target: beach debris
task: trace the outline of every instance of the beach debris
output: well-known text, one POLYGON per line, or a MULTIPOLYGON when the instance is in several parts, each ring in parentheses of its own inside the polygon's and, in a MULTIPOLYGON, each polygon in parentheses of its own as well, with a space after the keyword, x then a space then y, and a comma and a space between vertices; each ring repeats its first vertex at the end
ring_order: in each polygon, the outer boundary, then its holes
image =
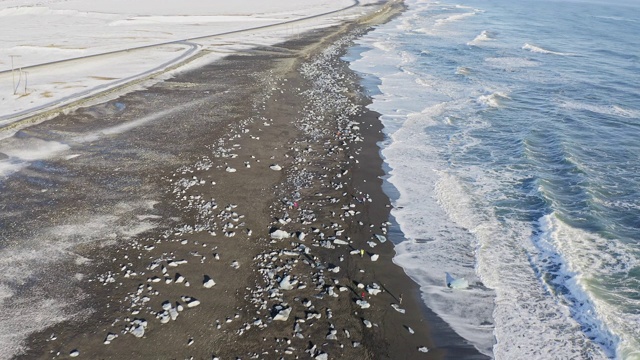
POLYGON ((455 279, 454 277, 447 272, 446 275, 446 286, 452 289, 466 289, 470 286, 469 285, 468 281, 464 278, 459 278, 455 279))

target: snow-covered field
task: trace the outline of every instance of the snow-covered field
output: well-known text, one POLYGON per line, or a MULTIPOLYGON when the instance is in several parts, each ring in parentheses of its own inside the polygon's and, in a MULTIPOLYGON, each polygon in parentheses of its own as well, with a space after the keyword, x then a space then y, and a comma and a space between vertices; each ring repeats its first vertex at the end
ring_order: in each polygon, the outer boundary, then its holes
MULTIPOLYGON (((245 50, 258 45, 271 45, 310 29, 330 25, 341 19, 359 14, 363 9, 359 6, 378 1, 328 0, 275 0, 265 1, 247 0, 221 1, 185 0, 181 1, 161 0, 0 0, 0 129, 30 114, 63 104, 150 75, 160 73, 206 50, 207 56, 197 61, 210 61, 231 52, 245 50)), ((10 134, 0 134, 0 139, 10 134)), ((193 67, 198 62, 190 62, 193 67)))

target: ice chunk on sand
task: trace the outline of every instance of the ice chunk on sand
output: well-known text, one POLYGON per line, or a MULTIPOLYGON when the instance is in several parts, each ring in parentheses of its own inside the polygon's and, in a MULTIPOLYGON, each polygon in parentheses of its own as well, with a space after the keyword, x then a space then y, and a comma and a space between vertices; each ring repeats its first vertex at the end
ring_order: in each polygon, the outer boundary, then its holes
POLYGON ((272 164, 270 167, 271 170, 278 171, 282 170, 282 167, 280 165, 276 164, 272 164))
POLYGON ((387 241, 386 237, 382 235, 375 234, 376 239, 381 243, 383 243, 387 241))
POLYGON ((278 230, 273 231, 270 235, 272 239, 283 239, 291 237, 289 236, 291 235, 287 232, 283 230, 278 229, 278 230))
POLYGON ((144 327, 141 325, 136 326, 130 330, 131 334, 132 334, 137 337, 140 338, 144 336, 144 327))
POLYGON ((401 308, 398 304, 392 304, 391 306, 397 311, 403 314, 406 312, 405 309, 401 308))
POLYGON ((292 281, 290 275, 286 275, 280 282, 279 285, 280 289, 285 290, 292 290, 297 282, 296 280, 292 281))
POLYGON ((208 276, 206 275, 205 274, 203 282, 203 286, 206 288, 210 288, 214 286, 216 284, 214 280, 208 276))
POLYGON ((285 308, 281 310, 274 316, 273 320, 276 321, 287 321, 289 316, 291 312, 291 308, 285 308))

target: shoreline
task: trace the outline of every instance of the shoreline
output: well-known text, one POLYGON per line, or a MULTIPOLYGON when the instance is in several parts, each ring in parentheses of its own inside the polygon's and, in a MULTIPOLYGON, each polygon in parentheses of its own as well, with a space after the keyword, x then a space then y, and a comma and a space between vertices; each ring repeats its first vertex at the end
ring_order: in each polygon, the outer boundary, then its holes
MULTIPOLYGON (((237 63, 232 72, 261 56, 266 64, 268 90, 248 104, 237 115, 212 135, 208 154, 196 156, 192 164, 162 176, 170 188, 163 201, 171 206, 159 211, 171 219, 173 211, 181 210, 180 223, 165 222, 165 232, 153 231, 117 247, 76 249, 91 261, 88 267, 101 268, 86 289, 94 313, 79 322, 68 321, 35 334, 29 339, 30 351, 16 358, 68 358, 77 348, 80 357, 100 358, 147 357, 242 358, 308 357, 317 358, 414 358, 437 359, 467 354, 464 346, 440 347, 431 327, 436 315, 428 316, 416 285, 392 260, 394 253, 391 241, 371 247, 367 242, 376 241, 375 235, 383 235, 389 215, 389 200, 382 191, 382 161, 377 143, 382 137, 378 114, 364 109, 367 101, 353 72, 339 58, 350 40, 343 38, 352 25, 341 25, 283 44, 280 55, 268 50, 258 55, 232 55, 225 61, 237 63), (372 307, 360 309, 361 291, 357 284, 365 284, 364 300, 372 307), (399 302, 399 293, 403 293, 402 314, 390 306, 399 302), (338 91, 340 86, 350 87, 346 97, 338 91), (343 68, 332 75, 328 70, 336 65, 343 68), (307 64, 305 76, 299 72, 300 64, 307 64), (103 344, 110 334, 116 335, 108 345, 103 344), (366 249, 365 257, 359 255, 359 249, 366 249), (215 284, 207 287, 209 276, 215 284), (418 351, 424 345, 429 352, 418 351)), ((174 78, 173 82, 193 82, 202 70, 194 70, 174 78)), ((223 61, 209 66, 224 67, 223 61)))

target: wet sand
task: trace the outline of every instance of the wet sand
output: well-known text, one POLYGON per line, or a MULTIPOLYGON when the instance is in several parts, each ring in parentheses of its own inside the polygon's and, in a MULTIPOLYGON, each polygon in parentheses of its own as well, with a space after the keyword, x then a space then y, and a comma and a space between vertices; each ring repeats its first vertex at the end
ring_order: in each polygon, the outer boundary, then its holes
MULTIPOLYGON (((164 114, 161 121, 138 127, 124 136, 94 142, 93 156, 71 170, 93 174, 82 181, 87 187, 74 198, 57 198, 71 208, 81 205, 113 212, 128 197, 148 205, 123 211, 119 221, 147 221, 154 227, 129 237, 118 236, 72 245, 77 258, 46 273, 55 285, 61 278, 76 274, 63 291, 65 298, 76 294, 72 319, 32 334, 20 359, 46 358, 137 359, 287 358, 406 359, 482 358, 425 308, 419 298, 419 289, 393 261, 393 245, 386 238, 390 205, 382 190, 382 164, 376 143, 383 138, 378 115, 363 108, 369 101, 358 84, 358 79, 339 58, 354 37, 368 29, 371 23, 353 23, 317 31, 283 45, 235 55, 152 87, 42 124, 37 131, 48 132, 77 129, 108 112, 114 127, 156 111, 164 114), (112 192, 113 203, 104 200, 103 195, 112 192), (189 102, 184 111, 170 110, 189 102)), ((61 291, 57 284, 48 291, 61 291)), ((376 21, 389 19, 382 15, 376 21)))

